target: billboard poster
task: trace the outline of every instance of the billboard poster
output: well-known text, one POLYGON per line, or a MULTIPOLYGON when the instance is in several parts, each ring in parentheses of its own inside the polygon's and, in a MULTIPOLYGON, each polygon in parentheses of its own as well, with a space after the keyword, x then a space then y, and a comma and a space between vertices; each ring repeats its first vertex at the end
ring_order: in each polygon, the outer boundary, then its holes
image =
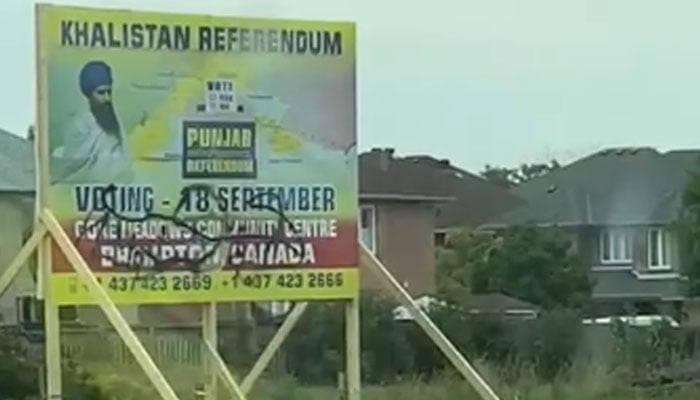
MULTIPOLYGON (((48 141, 48 188, 48 205, 112 299, 118 303, 176 303, 243 300, 250 301, 350 298, 358 295, 356 102, 355 95, 355 26, 351 23, 239 18, 39 5, 37 11, 40 125, 39 140, 48 141)), ((88 292, 64 256, 55 248, 52 258, 52 287, 58 304, 91 304, 88 292)))

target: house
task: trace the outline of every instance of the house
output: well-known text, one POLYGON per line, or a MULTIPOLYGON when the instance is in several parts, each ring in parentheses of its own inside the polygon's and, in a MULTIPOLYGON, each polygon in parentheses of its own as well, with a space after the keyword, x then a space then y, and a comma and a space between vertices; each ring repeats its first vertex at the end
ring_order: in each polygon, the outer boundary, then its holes
POLYGON ((590 275, 595 283, 593 293, 593 313, 603 316, 627 314, 633 309, 643 314, 677 313, 684 298, 682 289, 677 238, 669 226, 678 218, 687 170, 693 166, 700 153, 695 151, 674 151, 662 153, 652 148, 621 148, 599 151, 560 169, 516 187, 511 191, 527 202, 481 226, 484 230, 519 224, 531 224, 560 227, 571 239, 574 247, 590 267, 590 275))
MULTIPOLYGON (((2 215, 2 224, 0 224, 0 274, 7 268, 21 248, 24 242, 32 233, 34 209, 33 197, 34 193, 34 183, 33 146, 32 142, 0 129, 0 196, 0 215, 2 215)), ((13 283, 0 298, 0 324, 16 324, 18 317, 18 304, 24 296, 33 295, 35 284, 29 269, 25 268, 18 275, 13 283)))
POLYGON ((443 191, 453 198, 453 201, 438 204, 435 226, 435 232, 436 244, 440 245, 444 243, 446 234, 451 230, 457 228, 475 228, 499 215, 520 205, 524 204, 523 200, 506 189, 454 165, 445 159, 437 159, 424 155, 406 157, 406 159, 423 167, 432 169, 437 175, 443 191))
MULTIPOLYGON (((375 149, 360 155, 359 169, 360 191, 360 231, 363 242, 377 253, 379 259, 393 272, 400 282, 404 282, 412 294, 419 295, 433 292, 435 271, 434 258, 436 246, 442 244, 447 232, 452 228, 476 227, 489 219, 523 203, 517 196, 500 187, 443 160, 424 155, 397 157, 392 149, 375 149)), ((374 288, 373 283, 367 282, 365 288, 374 288)))
MULTIPOLYGON (((359 231, 361 240, 387 267, 397 279, 414 296, 432 293, 435 288, 435 247, 433 235, 435 228, 437 206, 453 200, 445 191, 439 176, 433 169, 405 158, 394 157, 394 149, 373 149, 359 156, 360 213, 359 218, 359 231)), ((362 286, 364 290, 375 291, 383 289, 381 283, 371 273, 362 272, 362 286)))

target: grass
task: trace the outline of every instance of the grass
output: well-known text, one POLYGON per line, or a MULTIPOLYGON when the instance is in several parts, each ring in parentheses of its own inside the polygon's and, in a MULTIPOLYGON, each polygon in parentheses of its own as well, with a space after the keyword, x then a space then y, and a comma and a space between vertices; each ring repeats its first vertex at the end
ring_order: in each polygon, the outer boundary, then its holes
MULTIPOLYGON (((659 391, 623 390, 606 390, 596 385, 582 387, 578 385, 545 385, 534 385, 525 390, 521 388, 500 388, 499 395, 502 400, 650 400, 686 400, 697 399, 700 392, 699 388, 687 388, 664 393, 659 391)), ((413 400, 480 400, 479 396, 463 381, 452 380, 427 383, 410 382, 388 386, 374 386, 364 387, 362 391, 362 400, 384 400, 388 399, 413 400)), ((269 385, 258 390, 250 396, 251 400, 261 399, 274 400, 319 400, 340 399, 338 391, 330 388, 306 388, 289 385, 269 385)))
MULTIPOLYGON (((584 364, 574 367, 566 377, 556 379, 552 382, 541 382, 536 379, 533 373, 525 369, 520 371, 518 380, 509 384, 499 382, 495 372, 482 363, 477 362, 476 367, 484 379, 491 384, 502 400, 694 400, 700 398, 700 384, 650 389, 632 388, 624 384, 618 373, 612 373, 605 368, 589 364, 584 364)), ((365 385, 362 389, 362 400, 481 400, 474 390, 459 376, 451 372, 430 381, 410 380, 385 386, 365 385)), ((323 400, 340 399, 338 390, 327 387, 306 387, 298 385, 292 378, 286 378, 273 381, 260 381, 251 395, 250 400, 323 400)))
MULTIPOLYGON (((483 363, 477 362, 476 366, 486 381, 493 385, 501 400, 688 400, 700 398, 700 385, 660 389, 637 389, 624 385, 618 374, 612 373, 605 368, 587 364, 574 367, 567 376, 548 382, 537 381, 533 372, 523 369, 519 371, 517 380, 507 384, 499 380, 496 373, 483 363)), ((481 400, 474 390, 460 377, 453 372, 436 378, 429 382, 414 379, 388 385, 364 385, 362 389, 362 400, 481 400)), ((157 395, 137 365, 127 369, 103 365, 90 368, 101 386, 108 389, 113 396, 111 400, 140 400, 146 398, 158 399, 157 395)), ((262 378, 256 383, 250 396, 249 400, 341 400, 340 392, 332 387, 315 387, 300 385, 292 377, 274 378, 262 378)), ((167 368, 166 378, 172 385, 181 399, 194 399, 194 385, 205 380, 202 368, 167 368)), ((231 398, 224 386, 220 384, 219 393, 222 400, 231 398)), ((240 380, 241 374, 235 376, 240 380)))
MULTIPOLYGON (((600 369, 583 371, 579 374, 573 373, 569 379, 544 383, 538 382, 526 374, 517 381, 509 385, 501 384, 494 388, 502 400, 693 400, 699 398, 700 385, 665 389, 643 390, 622 386, 614 375, 600 369)), ((453 375, 447 375, 428 382, 411 380, 384 386, 374 385, 365 385, 362 389, 362 400, 481 400, 474 390, 463 380, 453 375)), ((331 387, 314 387, 299 385, 294 379, 293 378, 263 379, 258 381, 249 397, 250 400, 332 400, 341 399, 339 391, 331 387)), ((158 398, 157 394, 143 378, 129 379, 129 383, 125 385, 123 374, 115 375, 100 374, 98 380, 111 387, 110 393, 114 393, 112 400, 140 400, 146 398, 158 398)), ((187 384, 184 376, 177 380, 168 377, 170 382, 174 384, 181 399, 193 399, 193 385, 187 384)), ((219 399, 231 399, 225 388, 222 384, 219 388, 219 399)), ((490 382, 494 382, 487 372, 485 379, 490 382)))
MULTIPOLYGON (((664 400, 686 400, 697 399, 700 392, 698 387, 689 387, 665 391, 657 390, 653 391, 615 388, 601 386, 593 382, 585 385, 576 382, 567 384, 535 384, 524 387, 500 387, 497 391, 502 400, 664 400)), ((414 382, 408 382, 386 386, 367 386, 362 389, 362 400, 384 400, 388 399, 415 400, 482 400, 463 380, 439 380, 428 383, 414 382)), ((319 388, 299 387, 289 383, 280 385, 278 383, 262 387, 250 396, 251 400, 261 399, 276 400, 319 400, 340 399, 338 391, 330 388, 319 388)))

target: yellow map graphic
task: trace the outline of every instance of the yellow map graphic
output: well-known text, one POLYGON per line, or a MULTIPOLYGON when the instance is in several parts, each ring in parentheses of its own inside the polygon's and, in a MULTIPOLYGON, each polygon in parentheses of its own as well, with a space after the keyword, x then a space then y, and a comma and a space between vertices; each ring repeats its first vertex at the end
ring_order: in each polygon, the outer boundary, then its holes
POLYGON ((298 154, 302 151, 303 142, 299 136, 290 131, 280 127, 276 127, 271 135, 270 140, 272 150, 276 153, 289 155, 298 154))

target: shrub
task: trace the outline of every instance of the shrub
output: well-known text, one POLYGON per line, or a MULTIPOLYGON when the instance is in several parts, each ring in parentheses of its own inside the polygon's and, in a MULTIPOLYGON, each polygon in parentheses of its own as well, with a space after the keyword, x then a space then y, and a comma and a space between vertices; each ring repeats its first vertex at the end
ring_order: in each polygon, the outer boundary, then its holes
MULTIPOLYGON (((285 346, 287 358, 287 366, 292 374, 304 383, 331 383, 336 381, 337 373, 344 370, 344 311, 342 302, 332 303, 311 304, 291 334, 285 346)), ((414 360, 410 341, 405 328, 405 324, 393 318, 394 304, 381 297, 364 296, 361 305, 361 355, 363 379, 369 383, 391 381, 398 375, 413 372, 414 360)))
POLYGON ((37 395, 38 389, 37 368, 26 358, 26 349, 18 333, 5 330, 0 330, 0 392, 4 398, 13 399, 22 399, 29 398, 37 395))
POLYGON ((682 333, 679 329, 673 327, 666 321, 655 322, 649 327, 630 326, 619 320, 613 323, 612 328, 614 340, 614 366, 622 369, 632 380, 648 379, 652 377, 657 370, 670 365, 681 357, 683 340, 682 333))
POLYGON ((337 372, 342 370, 343 328, 343 312, 342 303, 311 303, 285 342, 284 347, 288 370, 303 383, 330 383, 335 382, 337 372))
POLYGON ((535 372, 539 378, 548 381, 553 379, 558 375, 566 372, 573 364, 582 339, 582 327, 580 313, 571 310, 557 309, 542 314, 539 318, 526 325, 521 325, 518 330, 517 353, 520 359, 533 366, 535 372))
MULTIPOLYGON (((14 329, 2 329, 0 333, 0 392, 4 399, 39 399, 39 364, 28 359, 28 344, 20 332, 14 329)), ((92 376, 70 359, 64 357, 62 367, 63 377, 64 397, 68 399, 83 400, 109 400, 94 381, 92 376)))

